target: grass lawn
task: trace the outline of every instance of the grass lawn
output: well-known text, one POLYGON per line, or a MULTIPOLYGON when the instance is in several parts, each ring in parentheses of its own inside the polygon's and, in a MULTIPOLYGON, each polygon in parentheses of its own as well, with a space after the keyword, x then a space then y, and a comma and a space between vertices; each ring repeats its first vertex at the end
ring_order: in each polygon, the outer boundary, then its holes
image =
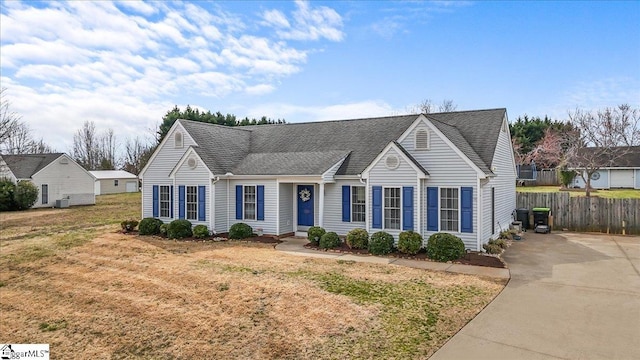
POLYGON ((53 359, 72 353, 77 358, 111 358, 278 359, 369 358, 392 359, 427 358, 469 321, 503 289, 504 282, 465 275, 433 272, 388 265, 379 265, 292 256, 275 251, 271 245, 236 242, 181 242, 119 233, 119 222, 128 218, 139 218, 140 194, 101 195, 96 206, 0 213, 0 341, 7 343, 49 343, 53 359))
MULTIPOLYGON (((612 189, 608 190, 592 190, 590 195, 605 198, 627 199, 632 198, 640 199, 640 190, 634 189, 612 189)), ((516 192, 535 192, 539 193, 560 192, 559 186, 525 186, 523 187, 516 187, 516 192)), ((585 191, 577 189, 569 191, 571 197, 586 196, 585 191)))

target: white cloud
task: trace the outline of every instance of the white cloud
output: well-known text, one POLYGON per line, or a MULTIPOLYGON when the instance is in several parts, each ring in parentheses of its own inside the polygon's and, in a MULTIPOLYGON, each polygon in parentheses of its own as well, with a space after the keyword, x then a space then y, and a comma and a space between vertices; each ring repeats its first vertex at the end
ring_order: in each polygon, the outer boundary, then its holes
POLYGON ((257 84, 259 85, 249 86, 245 88, 245 92, 250 95, 263 95, 271 92, 275 90, 275 86, 268 84, 257 84))
POLYGON ((290 24, 283 13, 281 11, 273 9, 274 10, 268 10, 264 12, 263 17, 265 25, 271 25, 276 27, 285 28, 289 28, 290 24))
POLYGON ((137 12, 141 14, 149 16, 155 14, 158 10, 151 5, 141 0, 126 0, 124 1, 119 1, 117 4, 121 6, 137 12))
POLYGON ((283 13, 277 10, 268 10, 263 13, 263 24, 277 29, 276 33, 283 39, 292 40, 314 40, 326 39, 332 41, 342 41, 344 37, 342 18, 336 11, 328 7, 322 6, 312 7, 308 1, 297 0, 295 9, 292 14, 292 21, 290 22, 283 13))

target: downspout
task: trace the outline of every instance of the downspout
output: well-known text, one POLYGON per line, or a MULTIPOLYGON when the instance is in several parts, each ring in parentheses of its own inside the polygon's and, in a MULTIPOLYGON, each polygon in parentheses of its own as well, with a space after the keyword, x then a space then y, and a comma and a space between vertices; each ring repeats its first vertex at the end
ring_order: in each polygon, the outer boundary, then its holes
POLYGON ((476 225, 477 237, 477 247, 476 251, 482 251, 482 242, 481 238, 482 234, 482 213, 481 209, 482 203, 482 193, 480 185, 481 181, 478 175, 477 180, 477 207, 476 211, 478 220, 476 225))
POLYGON ((364 180, 362 177, 362 174, 358 174, 359 180, 361 184, 365 185, 365 228, 367 232, 370 232, 370 223, 369 216, 371 215, 370 206, 370 202, 371 201, 367 200, 370 192, 369 187, 368 180, 364 180))
POLYGON ((212 180, 210 188, 210 212, 209 210, 210 217, 210 230, 215 233, 215 212, 216 214, 215 207, 215 185, 220 179, 219 175, 210 179, 212 180))

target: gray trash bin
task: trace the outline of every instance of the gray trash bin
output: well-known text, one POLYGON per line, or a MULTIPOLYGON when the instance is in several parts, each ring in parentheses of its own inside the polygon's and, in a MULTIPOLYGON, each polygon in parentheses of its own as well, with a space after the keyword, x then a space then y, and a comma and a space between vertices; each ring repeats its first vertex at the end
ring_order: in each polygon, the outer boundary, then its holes
POLYGON ((516 209, 517 221, 521 221, 524 231, 529 228, 530 224, 529 223, 529 210, 525 208, 516 209))

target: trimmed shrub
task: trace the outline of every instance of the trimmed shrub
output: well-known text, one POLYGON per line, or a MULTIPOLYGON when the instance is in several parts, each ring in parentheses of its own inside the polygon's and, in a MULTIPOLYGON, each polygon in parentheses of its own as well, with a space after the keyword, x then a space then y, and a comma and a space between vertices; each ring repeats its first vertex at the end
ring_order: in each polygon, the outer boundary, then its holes
POLYGON ((368 248, 369 252, 375 255, 383 255, 391 253, 393 251, 394 237, 388 233, 383 231, 379 231, 371 235, 369 241, 368 248))
POLYGON ((190 237, 193 235, 192 229, 192 225, 190 221, 183 219, 174 220, 169 223, 167 230, 167 236, 171 239, 180 239, 190 237))
POLYGON ((460 238, 454 235, 447 233, 435 233, 429 237, 426 249, 428 257, 434 260, 444 262, 454 260, 462 257, 465 253, 465 248, 464 244, 460 238))
POLYGON ((164 223, 160 220, 152 217, 148 217, 141 220, 139 224, 139 235, 155 235, 160 233, 160 226, 164 223))
POLYGON ((326 230, 321 227, 315 226, 313 226, 309 228, 307 232, 308 236, 307 237, 310 242, 317 245, 319 242, 322 236, 326 234, 326 230))
POLYGON ((499 254, 503 251, 501 247, 498 245, 494 243, 485 243, 487 244, 483 244, 482 246, 485 251, 490 254, 499 254))
POLYGON ((346 243, 350 248, 359 249, 366 249, 368 245, 369 234, 365 229, 357 228, 348 232, 346 238, 346 243))
POLYGON ((570 185, 577 174, 577 172, 572 170, 562 170, 556 173, 560 182, 563 188, 567 188, 570 185))
POLYGON ((201 225, 196 225, 193 229, 193 236, 200 239, 207 238, 211 235, 206 225, 199 224, 201 225))
POLYGON ((398 246, 398 250, 403 253, 408 254, 414 255, 418 253, 422 247, 423 239, 420 234, 413 231, 406 231, 399 234, 398 246))
POLYGON ((38 188, 34 184, 29 181, 19 181, 15 188, 14 197, 14 201, 16 210, 25 210, 30 208, 34 205, 38 198, 38 188))
POLYGON ((506 249, 507 245, 506 241, 503 239, 498 239, 494 240, 490 240, 489 243, 492 243, 498 246, 502 249, 506 249))
POLYGON ((168 224, 163 223, 159 228, 159 234, 166 237, 167 236, 168 228, 168 224))
POLYGON ((4 178, 0 180, 0 211, 10 211, 15 210, 14 197, 15 188, 15 184, 9 179, 4 178))
POLYGON ((247 224, 243 223, 235 223, 230 227, 229 232, 229 238, 232 239, 243 239, 251 237, 253 235, 253 231, 251 226, 247 224))
POLYGON ((335 248, 339 246, 341 243, 341 241, 337 233, 333 232, 328 232, 323 235, 320 239, 319 244, 320 248, 327 249, 335 248))
POLYGON ((134 230, 138 226, 139 222, 136 220, 126 220, 121 222, 121 227, 124 232, 130 232, 134 230))

